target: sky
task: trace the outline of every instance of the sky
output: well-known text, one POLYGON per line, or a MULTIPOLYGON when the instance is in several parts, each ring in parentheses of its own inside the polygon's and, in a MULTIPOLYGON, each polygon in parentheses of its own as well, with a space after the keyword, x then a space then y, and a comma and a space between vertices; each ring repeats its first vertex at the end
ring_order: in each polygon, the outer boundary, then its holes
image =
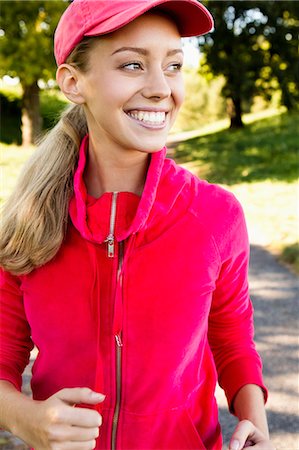
POLYGON ((194 40, 187 38, 183 38, 182 41, 183 41, 184 59, 184 65, 188 67, 192 67, 197 68, 199 64, 200 53, 198 48, 194 40))

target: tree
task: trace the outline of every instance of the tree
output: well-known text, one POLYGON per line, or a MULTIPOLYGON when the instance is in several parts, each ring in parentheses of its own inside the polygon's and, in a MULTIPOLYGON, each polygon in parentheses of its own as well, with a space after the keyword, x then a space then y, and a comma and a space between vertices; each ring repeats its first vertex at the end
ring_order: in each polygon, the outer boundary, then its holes
POLYGON ((7 75, 19 78, 23 90, 22 109, 22 141, 23 145, 35 143, 41 132, 42 122, 40 113, 38 80, 42 79, 46 81, 54 78, 56 65, 53 54, 53 34, 62 13, 69 3, 60 0, 52 1, 30 1, 15 0, 11 1, 0 1, 0 76, 7 75))
POLYGON ((290 88, 296 84, 296 71, 294 67, 297 57, 294 58, 294 41, 296 40, 295 25, 293 34, 288 31, 288 26, 295 21, 293 14, 298 17, 296 2, 284 2, 272 0, 255 2, 242 0, 236 1, 221 1, 207 0, 206 3, 214 17, 216 26, 213 33, 199 38, 199 44, 204 54, 203 70, 210 71, 215 75, 225 75, 225 84, 222 92, 227 100, 227 107, 231 122, 231 128, 238 128, 243 126, 242 118, 243 106, 245 102, 249 103, 256 94, 269 95, 273 86, 277 88, 278 84, 284 93, 283 98, 285 104, 289 98, 290 88), (286 67, 288 68, 288 80, 285 79, 286 67), (277 80, 277 85, 273 81, 273 77, 277 80))
POLYGON ((298 108, 299 94, 299 69, 298 46, 299 14, 299 3, 292 1, 273 1, 260 2, 259 6, 264 15, 266 15, 268 19, 264 29, 264 37, 260 44, 265 46, 264 59, 264 67, 268 67, 271 70, 265 70, 265 74, 259 82, 267 89, 270 79, 277 80, 281 91, 281 102, 289 110, 298 108))

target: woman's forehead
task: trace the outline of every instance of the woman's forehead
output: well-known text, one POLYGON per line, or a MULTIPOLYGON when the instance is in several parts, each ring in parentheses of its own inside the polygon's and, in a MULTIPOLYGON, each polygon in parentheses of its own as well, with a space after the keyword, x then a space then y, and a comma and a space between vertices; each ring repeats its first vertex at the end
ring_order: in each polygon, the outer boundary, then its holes
POLYGON ((105 36, 102 36, 100 40, 105 41, 111 45, 121 45, 125 46, 134 44, 136 46, 142 45, 142 43, 151 42, 156 43, 159 37, 159 43, 162 45, 166 45, 180 47, 181 45, 181 38, 175 21, 164 13, 156 12, 149 12, 139 17, 120 29, 105 36))

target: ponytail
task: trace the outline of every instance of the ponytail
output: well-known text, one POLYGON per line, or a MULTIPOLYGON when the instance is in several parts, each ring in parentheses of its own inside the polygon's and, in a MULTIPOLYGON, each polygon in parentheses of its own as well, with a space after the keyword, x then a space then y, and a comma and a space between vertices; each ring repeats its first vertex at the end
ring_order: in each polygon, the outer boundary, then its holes
POLYGON ((2 230, 0 240, 0 266, 14 274, 19 275, 28 273, 52 259, 59 249, 64 238, 68 221, 68 205, 73 192, 73 178, 78 159, 80 143, 87 131, 87 125, 83 107, 79 105, 75 105, 68 108, 62 115, 56 126, 47 134, 24 167, 15 189, 3 208, 2 215, 2 230))

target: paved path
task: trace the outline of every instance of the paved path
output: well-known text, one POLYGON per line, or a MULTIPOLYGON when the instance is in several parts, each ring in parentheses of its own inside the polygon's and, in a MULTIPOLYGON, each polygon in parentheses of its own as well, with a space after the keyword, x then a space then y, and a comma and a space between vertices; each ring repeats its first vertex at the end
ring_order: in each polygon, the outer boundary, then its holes
MULTIPOLYGON (((299 396, 298 359, 299 341, 298 337, 299 313, 299 278, 277 263, 273 256, 261 247, 252 246, 251 251, 250 281, 251 295, 255 310, 255 326, 257 347, 263 358, 265 382, 270 392, 269 400, 267 405, 269 426, 272 440, 278 450, 299 450, 299 396)), ((219 392, 220 418, 223 426, 224 438, 227 443, 236 422, 233 417, 227 414, 225 401, 221 391, 219 392)))
MULTIPOLYGON (((278 450, 299 450, 299 436, 298 357, 299 293, 298 278, 281 265, 266 251, 262 247, 252 246, 250 276, 251 294, 255 309, 256 335, 257 346, 264 360, 264 368, 265 380, 270 392, 270 397, 268 403, 268 417, 272 439, 278 450)), ((235 424, 235 419, 227 413, 226 402, 220 389, 217 393, 220 409, 220 419, 223 429, 225 444, 227 443, 235 424)), ((7 433, 0 433, 0 446, 1 450, 28 449, 17 440, 9 438, 7 433)))

